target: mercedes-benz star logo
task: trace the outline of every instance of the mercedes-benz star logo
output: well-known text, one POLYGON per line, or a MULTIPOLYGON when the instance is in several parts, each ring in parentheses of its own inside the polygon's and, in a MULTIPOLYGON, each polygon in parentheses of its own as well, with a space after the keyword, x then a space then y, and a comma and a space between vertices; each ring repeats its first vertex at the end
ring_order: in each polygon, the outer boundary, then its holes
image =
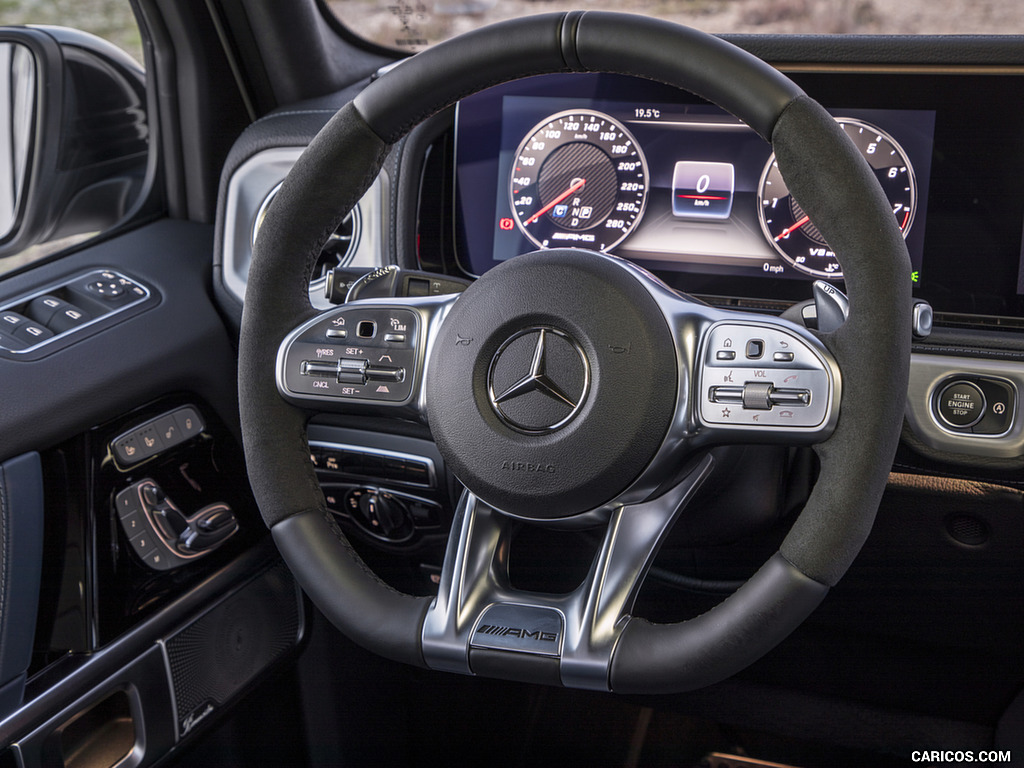
POLYGON ((500 347, 492 360, 488 376, 488 394, 493 409, 504 423, 520 432, 535 434, 551 432, 564 426, 577 414, 584 403, 589 389, 589 365, 584 352, 574 340, 562 331, 546 326, 539 326, 517 332, 500 347))

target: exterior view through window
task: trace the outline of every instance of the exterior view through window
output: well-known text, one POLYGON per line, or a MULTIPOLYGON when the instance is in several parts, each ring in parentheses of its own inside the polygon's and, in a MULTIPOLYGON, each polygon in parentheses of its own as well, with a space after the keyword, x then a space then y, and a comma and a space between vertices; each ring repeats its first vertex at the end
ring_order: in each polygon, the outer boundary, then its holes
MULTIPOLYGON (((141 35, 128 0, 11 0, 0 4, 0 26, 41 25, 62 27, 89 33, 115 45, 130 56, 141 67, 143 60, 141 35)), ((76 231, 72 233, 59 232, 47 240, 0 258, 0 274, 11 271, 32 262, 74 246, 94 237, 99 231, 76 231)))
POLYGON ((659 17, 713 33, 880 34, 1008 34, 1024 30, 1024 4, 1016 0, 904 0, 898 3, 881 0, 596 0, 572 3, 529 0, 419 0, 404 2, 381 2, 377 0, 329 0, 328 5, 351 30, 382 46, 414 52, 461 33, 493 22, 533 14, 567 10, 601 10, 631 12, 659 17))

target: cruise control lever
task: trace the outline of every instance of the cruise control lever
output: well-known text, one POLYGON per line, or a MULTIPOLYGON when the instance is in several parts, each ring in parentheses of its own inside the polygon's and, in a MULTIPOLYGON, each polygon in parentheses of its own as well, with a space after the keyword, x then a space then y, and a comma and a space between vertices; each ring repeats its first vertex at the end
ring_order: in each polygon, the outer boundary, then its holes
POLYGON ((333 304, 340 304, 360 299, 377 298, 431 296, 459 293, 470 285, 470 281, 460 278, 415 270, 404 270, 394 265, 386 265, 369 271, 360 268, 336 267, 327 273, 325 283, 325 298, 333 304))

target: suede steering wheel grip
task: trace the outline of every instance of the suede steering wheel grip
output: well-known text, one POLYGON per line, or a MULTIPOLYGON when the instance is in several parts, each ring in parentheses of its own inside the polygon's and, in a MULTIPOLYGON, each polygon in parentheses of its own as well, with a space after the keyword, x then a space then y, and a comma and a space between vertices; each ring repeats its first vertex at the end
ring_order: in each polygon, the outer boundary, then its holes
POLYGON ((334 624, 365 646, 393 659, 423 665, 419 634, 429 601, 398 594, 378 580, 355 554, 326 509, 308 457, 304 427, 307 414, 284 402, 275 389, 274 362, 279 341, 311 312, 306 291, 310 269, 323 242, 374 179, 390 145, 419 122, 471 93, 515 78, 541 73, 601 71, 637 75, 689 90, 731 111, 772 143, 788 185, 841 258, 852 309, 846 325, 822 337, 842 369, 844 397, 835 433, 817 448, 822 469, 813 494, 778 552, 743 588, 707 614, 679 624, 655 625, 631 618, 620 636, 609 670, 611 689, 626 692, 684 691, 720 680, 759 658, 803 621, 846 570, 868 535, 898 441, 908 374, 910 313, 909 257, 895 220, 869 168, 832 118, 781 73, 736 47, 699 32, 650 18, 595 12, 532 16, 486 28, 419 53, 372 84, 334 117, 297 162, 269 212, 255 248, 243 318, 239 364, 241 417, 250 481, 264 517, 296 578, 334 624))

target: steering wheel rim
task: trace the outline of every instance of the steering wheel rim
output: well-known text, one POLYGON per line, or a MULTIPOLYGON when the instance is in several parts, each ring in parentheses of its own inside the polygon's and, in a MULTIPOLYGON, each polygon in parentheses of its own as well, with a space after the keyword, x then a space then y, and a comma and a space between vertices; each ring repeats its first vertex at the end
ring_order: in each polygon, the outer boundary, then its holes
MULTIPOLYGON (((836 332, 819 335, 843 372, 843 403, 834 432, 815 447, 822 467, 812 495, 776 555, 737 592, 708 613, 678 624, 656 625, 631 617, 618 629, 606 676, 610 690, 638 693, 683 691, 721 680, 762 656, 803 621, 848 568, 869 532, 898 441, 909 364, 910 286, 907 250, 882 193, 863 160, 829 114, 780 73, 734 46, 696 31, 650 18, 598 12, 533 16, 485 28, 418 54, 369 86, 330 121, 291 170, 263 224, 250 271, 240 340, 239 389, 244 443, 251 485, 274 539, 300 583, 327 617, 354 640, 384 656, 424 667, 423 628, 432 600, 400 594, 381 582, 362 562, 327 511, 309 457, 305 426, 309 413, 283 401, 274 382, 278 347, 291 330, 316 314, 308 303, 308 276, 321 245, 373 181, 392 143, 430 115, 483 88, 523 76, 553 72, 615 72, 658 80, 690 91, 730 111, 771 142, 789 187, 841 258, 850 302, 850 318, 836 332)), ((559 682, 516 666, 493 673, 559 682)))

